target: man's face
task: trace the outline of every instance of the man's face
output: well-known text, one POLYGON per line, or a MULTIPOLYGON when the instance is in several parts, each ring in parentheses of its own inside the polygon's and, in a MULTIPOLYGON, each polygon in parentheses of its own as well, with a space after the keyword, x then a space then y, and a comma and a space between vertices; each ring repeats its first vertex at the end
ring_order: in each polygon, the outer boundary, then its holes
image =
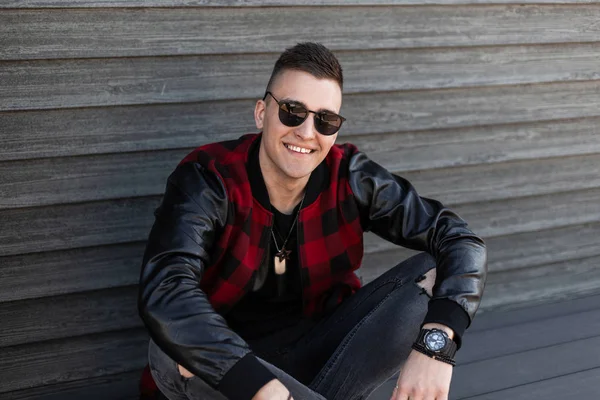
MULTIPOLYGON (((264 132, 261 143, 261 163, 263 175, 275 175, 275 179, 282 181, 290 181, 307 178, 311 173, 324 159, 335 142, 337 133, 328 137, 317 132, 314 125, 314 114, 310 112, 308 117, 301 125, 294 127, 289 127, 281 123, 278 116, 279 110, 278 103, 269 95, 264 99, 257 102, 255 110, 256 127, 264 132), (309 154, 297 152, 298 148, 310 150, 309 154)), ((340 87, 334 80, 324 79, 319 79, 303 71, 289 70, 284 70, 275 81, 270 91, 278 100, 302 104, 309 110, 316 111, 322 111, 327 110, 338 114, 341 107, 342 95, 340 87)))

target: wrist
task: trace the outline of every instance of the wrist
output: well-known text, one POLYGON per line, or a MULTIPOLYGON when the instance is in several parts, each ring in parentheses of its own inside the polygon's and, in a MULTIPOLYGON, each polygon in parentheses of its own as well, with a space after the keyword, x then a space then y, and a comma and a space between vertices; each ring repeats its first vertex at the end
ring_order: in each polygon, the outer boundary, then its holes
POLYGON ((415 350, 434 359, 453 365, 455 365, 454 357, 456 353, 457 348, 456 344, 447 333, 446 329, 451 330, 443 325, 440 327, 435 325, 442 325, 440 324, 425 324, 421 330, 412 347, 415 350))

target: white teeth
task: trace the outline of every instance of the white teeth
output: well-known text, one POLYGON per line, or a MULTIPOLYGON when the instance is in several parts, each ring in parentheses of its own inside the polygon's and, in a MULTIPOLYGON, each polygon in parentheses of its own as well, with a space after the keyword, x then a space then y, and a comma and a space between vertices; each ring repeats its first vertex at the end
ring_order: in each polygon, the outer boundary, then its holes
POLYGON ((297 152, 305 154, 311 153, 312 150, 308 149, 305 149, 300 147, 287 144, 286 143, 286 147, 291 150, 297 152))

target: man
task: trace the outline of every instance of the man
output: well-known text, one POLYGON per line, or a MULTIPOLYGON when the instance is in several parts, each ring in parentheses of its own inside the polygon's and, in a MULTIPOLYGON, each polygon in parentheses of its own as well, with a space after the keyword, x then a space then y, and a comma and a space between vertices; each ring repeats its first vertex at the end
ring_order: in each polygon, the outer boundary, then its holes
POLYGON ((486 276, 486 254, 484 242, 467 228, 465 221, 437 201, 420 197, 408 181, 385 170, 351 145, 334 145, 344 118, 339 115, 342 101, 342 70, 335 56, 321 44, 303 43, 285 51, 277 61, 263 99, 256 102, 254 115, 259 134, 244 136, 237 140, 202 146, 186 157, 169 177, 163 201, 155 213, 156 220, 149 237, 140 280, 139 311, 151 335, 149 363, 156 384, 169 399, 363 399, 402 367, 392 400, 447 400, 455 352, 478 307, 486 276), (369 230, 396 244, 424 252, 392 268, 363 288, 354 271, 362 264, 364 232, 369 230))

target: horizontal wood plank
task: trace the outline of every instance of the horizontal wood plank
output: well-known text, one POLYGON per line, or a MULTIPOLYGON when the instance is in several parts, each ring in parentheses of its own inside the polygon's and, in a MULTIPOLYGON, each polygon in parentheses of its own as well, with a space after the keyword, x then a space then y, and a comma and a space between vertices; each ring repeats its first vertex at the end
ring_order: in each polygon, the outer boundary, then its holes
POLYGON ((520 307, 505 311, 500 311, 478 314, 474 322, 469 328, 468 332, 473 333, 479 331, 500 329, 501 328, 536 321, 543 323, 544 320, 549 319, 596 310, 600 300, 600 295, 591 295, 573 299, 565 299, 557 301, 545 303, 541 305, 520 307))
POLYGON ((485 295, 482 300, 481 307, 488 310, 501 310, 507 308, 513 308, 520 304, 534 305, 561 300, 600 294, 600 270, 598 266, 600 256, 564 261, 537 267, 531 267, 513 271, 491 274, 486 284, 485 295))
MULTIPOLYGON (((600 255, 600 245, 597 239, 600 234, 600 223, 589 223, 591 224, 569 226, 552 229, 542 230, 485 238, 488 254, 488 266, 490 273, 503 272, 585 257, 600 255)), ((381 241, 380 251, 375 252, 373 247, 367 248, 362 268, 358 271, 365 281, 370 281, 398 263, 418 253, 418 252, 381 241)))
POLYGON ((257 131, 252 116, 255 101, 217 102, 147 106, 131 106, 69 110, 18 112, 0 113, 0 159, 4 160, 133 151, 146 150, 158 150, 195 147, 211 141, 235 139, 245 133, 257 131))
POLYGON ((40 387, 15 391, 3 394, 3 398, 7 400, 102 400, 110 399, 113 400, 130 400, 139 399, 139 383, 142 372, 140 369, 134 371, 88 379, 84 379, 56 384, 52 384, 40 387))
MULTIPOLYGON (((153 214, 160 201, 156 196, 99 202, 42 207, 0 210, 0 219, 4 222, 0 236, 3 245, 0 249, 0 256, 4 256, 37 252, 140 241, 146 239, 154 219, 153 214)), ((561 193, 480 203, 471 203, 450 207, 464 218, 475 232, 484 237, 499 236, 594 222, 600 218, 600 204, 597 200, 600 195, 600 188, 583 191, 561 193)), ((382 240, 376 240, 374 234, 367 234, 365 241, 366 247, 372 252, 388 249, 382 240)))
MULTIPOLYGON (((82 292, 137 284, 139 277, 139 271, 145 246, 144 241, 116 245, 7 256, 3 257, 0 261, 3 267, 4 279, 0 280, 0 302, 12 301, 82 292)), ((488 266, 491 273, 513 270, 584 257, 600 256, 600 246, 596 238, 600 236, 600 223, 592 223, 546 230, 486 238, 488 250, 488 266)), ((358 272, 365 282, 369 282, 393 266, 417 252, 390 244, 388 250, 373 253, 369 247, 358 272)))
MULTIPOLYGON (((483 331, 470 332, 470 327, 464 337, 464 345, 456 356, 457 365, 463 365, 484 360, 535 349, 539 349, 571 341, 580 340, 600 335, 600 309, 588 311, 528 322, 516 325, 511 325, 483 331), (566 325, 570 329, 564 329, 566 325)), ((500 313, 494 312, 495 318, 501 318, 500 313)), ((536 315, 531 313, 532 318, 536 315)))
MULTIPOLYGON (((555 302, 563 301, 569 299, 600 294, 600 270, 596 267, 600 261, 600 256, 596 254, 591 257, 579 259, 570 259, 542 265, 528 265, 524 262, 521 269, 516 269, 505 271, 493 271, 494 264, 491 264, 482 301, 478 313, 485 313, 555 302)), ((358 273, 366 284, 399 262, 399 260, 394 263, 388 263, 384 266, 374 268, 370 266, 361 268, 358 273)))
MULTIPOLYGON (((15 110, 206 101, 261 98, 278 54, 242 54, 174 57, 166 57, 6 62, 0 70, 0 80, 11 84, 0 88, 0 110, 15 110)), ((352 93, 518 84, 599 79, 597 60, 600 56, 600 43, 576 43, 567 45, 559 45, 434 49, 413 49, 339 52, 338 58, 344 70, 345 82, 344 94, 352 93)))
POLYGON ((0 185, 0 208, 26 207, 55 204, 154 195, 163 195, 168 176, 191 149, 183 150, 116 154, 112 155, 30 160, 25 161, 0 163, 0 176, 6 177, 0 185))
MULTIPOLYGON (((4 176, 4 182, 0 183, 0 209, 71 203, 141 196, 163 195, 168 175, 174 170, 177 164, 192 148, 173 151, 145 152, 51 159, 42 159, 0 163, 0 176, 4 176)), ((451 168, 428 169, 427 149, 422 149, 422 171, 401 171, 404 164, 401 160, 383 166, 409 180, 415 187, 421 196, 438 199, 444 203, 459 204, 545 194, 562 191, 579 190, 600 187, 600 154, 498 163, 451 168)), ((370 155, 375 159, 381 158, 375 153, 370 155)))
POLYGON ((583 4, 576 7, 565 5, 495 5, 483 6, 469 5, 449 7, 440 6, 362 7, 328 7, 315 12, 315 7, 271 8, 192 8, 96 9, 92 12, 82 9, 52 10, 5 10, 0 16, 0 35, 3 39, 0 49, 0 59, 7 60, 197 54, 278 52, 296 42, 326 40, 324 44, 335 50, 472 46, 513 44, 594 42, 600 40, 600 30, 596 24, 600 13, 600 4, 583 4))
POLYGON ((3 222, 0 239, 3 244, 0 248, 0 256, 31 253, 55 250, 79 248, 146 240, 154 219, 153 213, 160 203, 160 197, 145 197, 147 198, 124 199, 113 201, 9 210, 0 210, 0 218, 3 222))
POLYGON ((105 246, 36 253, 13 256, 8 256, 0 258, 3 276, 0 280, 0 302, 30 299, 125 286, 137 284, 145 246, 144 242, 129 243, 105 246))
MULTIPOLYGON (((536 196, 551 193, 600 187, 600 155, 583 156, 541 159, 503 163, 498 163, 454 168, 430 169, 412 172, 398 172, 404 177, 410 181, 422 196, 438 199, 444 203, 453 204, 459 204, 470 202, 498 201, 503 199, 527 196, 536 196)), ((398 170, 392 166, 385 166, 394 171, 398 170)))
POLYGON ((3 328, 0 332, 0 348, 55 339, 140 327, 142 322, 138 315, 137 304, 137 286, 131 286, 69 295, 0 303, 0 318, 3 322, 3 328))
POLYGON ((532 350, 455 367, 454 372, 454 379, 455 383, 451 385, 450 398, 457 399, 477 395, 481 395, 514 386, 526 384, 600 367, 600 335, 591 338, 574 341, 545 348, 532 350), (464 384, 457 384, 461 380, 464 384))
MULTIPOLYGON (((394 152, 403 147, 405 158, 413 162, 427 154, 431 167, 514 159, 595 152, 600 148, 597 118, 574 120, 580 118, 600 116, 600 81, 535 85, 349 95, 345 97, 342 113, 351 117, 338 137, 338 142, 353 141, 357 136, 367 151, 388 149, 382 160, 394 159, 394 152), (392 132, 407 133, 406 137, 372 136, 392 132), (427 149, 434 153, 418 153, 427 149), (405 154, 410 151, 415 152, 411 157, 405 154)), ((68 110, 7 112, 0 113, 0 160, 8 160, 117 152, 195 147, 206 142, 237 138, 244 133, 257 131, 252 115, 254 100, 231 101, 181 104, 87 108, 68 110)), ((419 168, 408 165, 403 168, 419 168)))
POLYGON ((2 378, 1 393, 59 383, 118 374, 142 369, 147 364, 147 350, 148 336, 144 329, 135 329, 116 332, 51 341, 3 348, 0 354, 0 374, 2 378))
MULTIPOLYGON (((0 4, 0 8, 63 8, 67 7, 74 8, 83 8, 112 7, 116 8, 161 7, 253 7, 276 6, 280 7, 297 6, 340 6, 363 5, 391 6, 398 5, 397 0, 321 0, 317 1, 303 0, 296 0, 292 5, 289 1, 281 0, 126 0, 18 0, 7 0, 0 4)), ((402 5, 452 5, 475 4, 575 4, 597 3, 597 0, 402 0, 402 5)))
POLYGON ((517 400, 544 399, 591 399, 600 397, 600 389, 597 384, 600 379, 600 368, 594 368, 585 371, 568 374, 548 380, 542 380, 532 383, 484 394, 479 396, 469 397, 469 400, 502 400, 506 399, 517 400))
MULTIPOLYGON (((450 204, 446 205, 469 223, 469 227, 479 235, 485 238, 551 229, 573 225, 596 222, 599 216, 600 206, 595 205, 594 197, 600 195, 600 188, 585 191, 565 193, 548 194, 548 195, 459 205, 455 207, 450 204)), ((394 246, 368 232, 365 236, 365 248, 372 253, 390 249, 394 246)))

